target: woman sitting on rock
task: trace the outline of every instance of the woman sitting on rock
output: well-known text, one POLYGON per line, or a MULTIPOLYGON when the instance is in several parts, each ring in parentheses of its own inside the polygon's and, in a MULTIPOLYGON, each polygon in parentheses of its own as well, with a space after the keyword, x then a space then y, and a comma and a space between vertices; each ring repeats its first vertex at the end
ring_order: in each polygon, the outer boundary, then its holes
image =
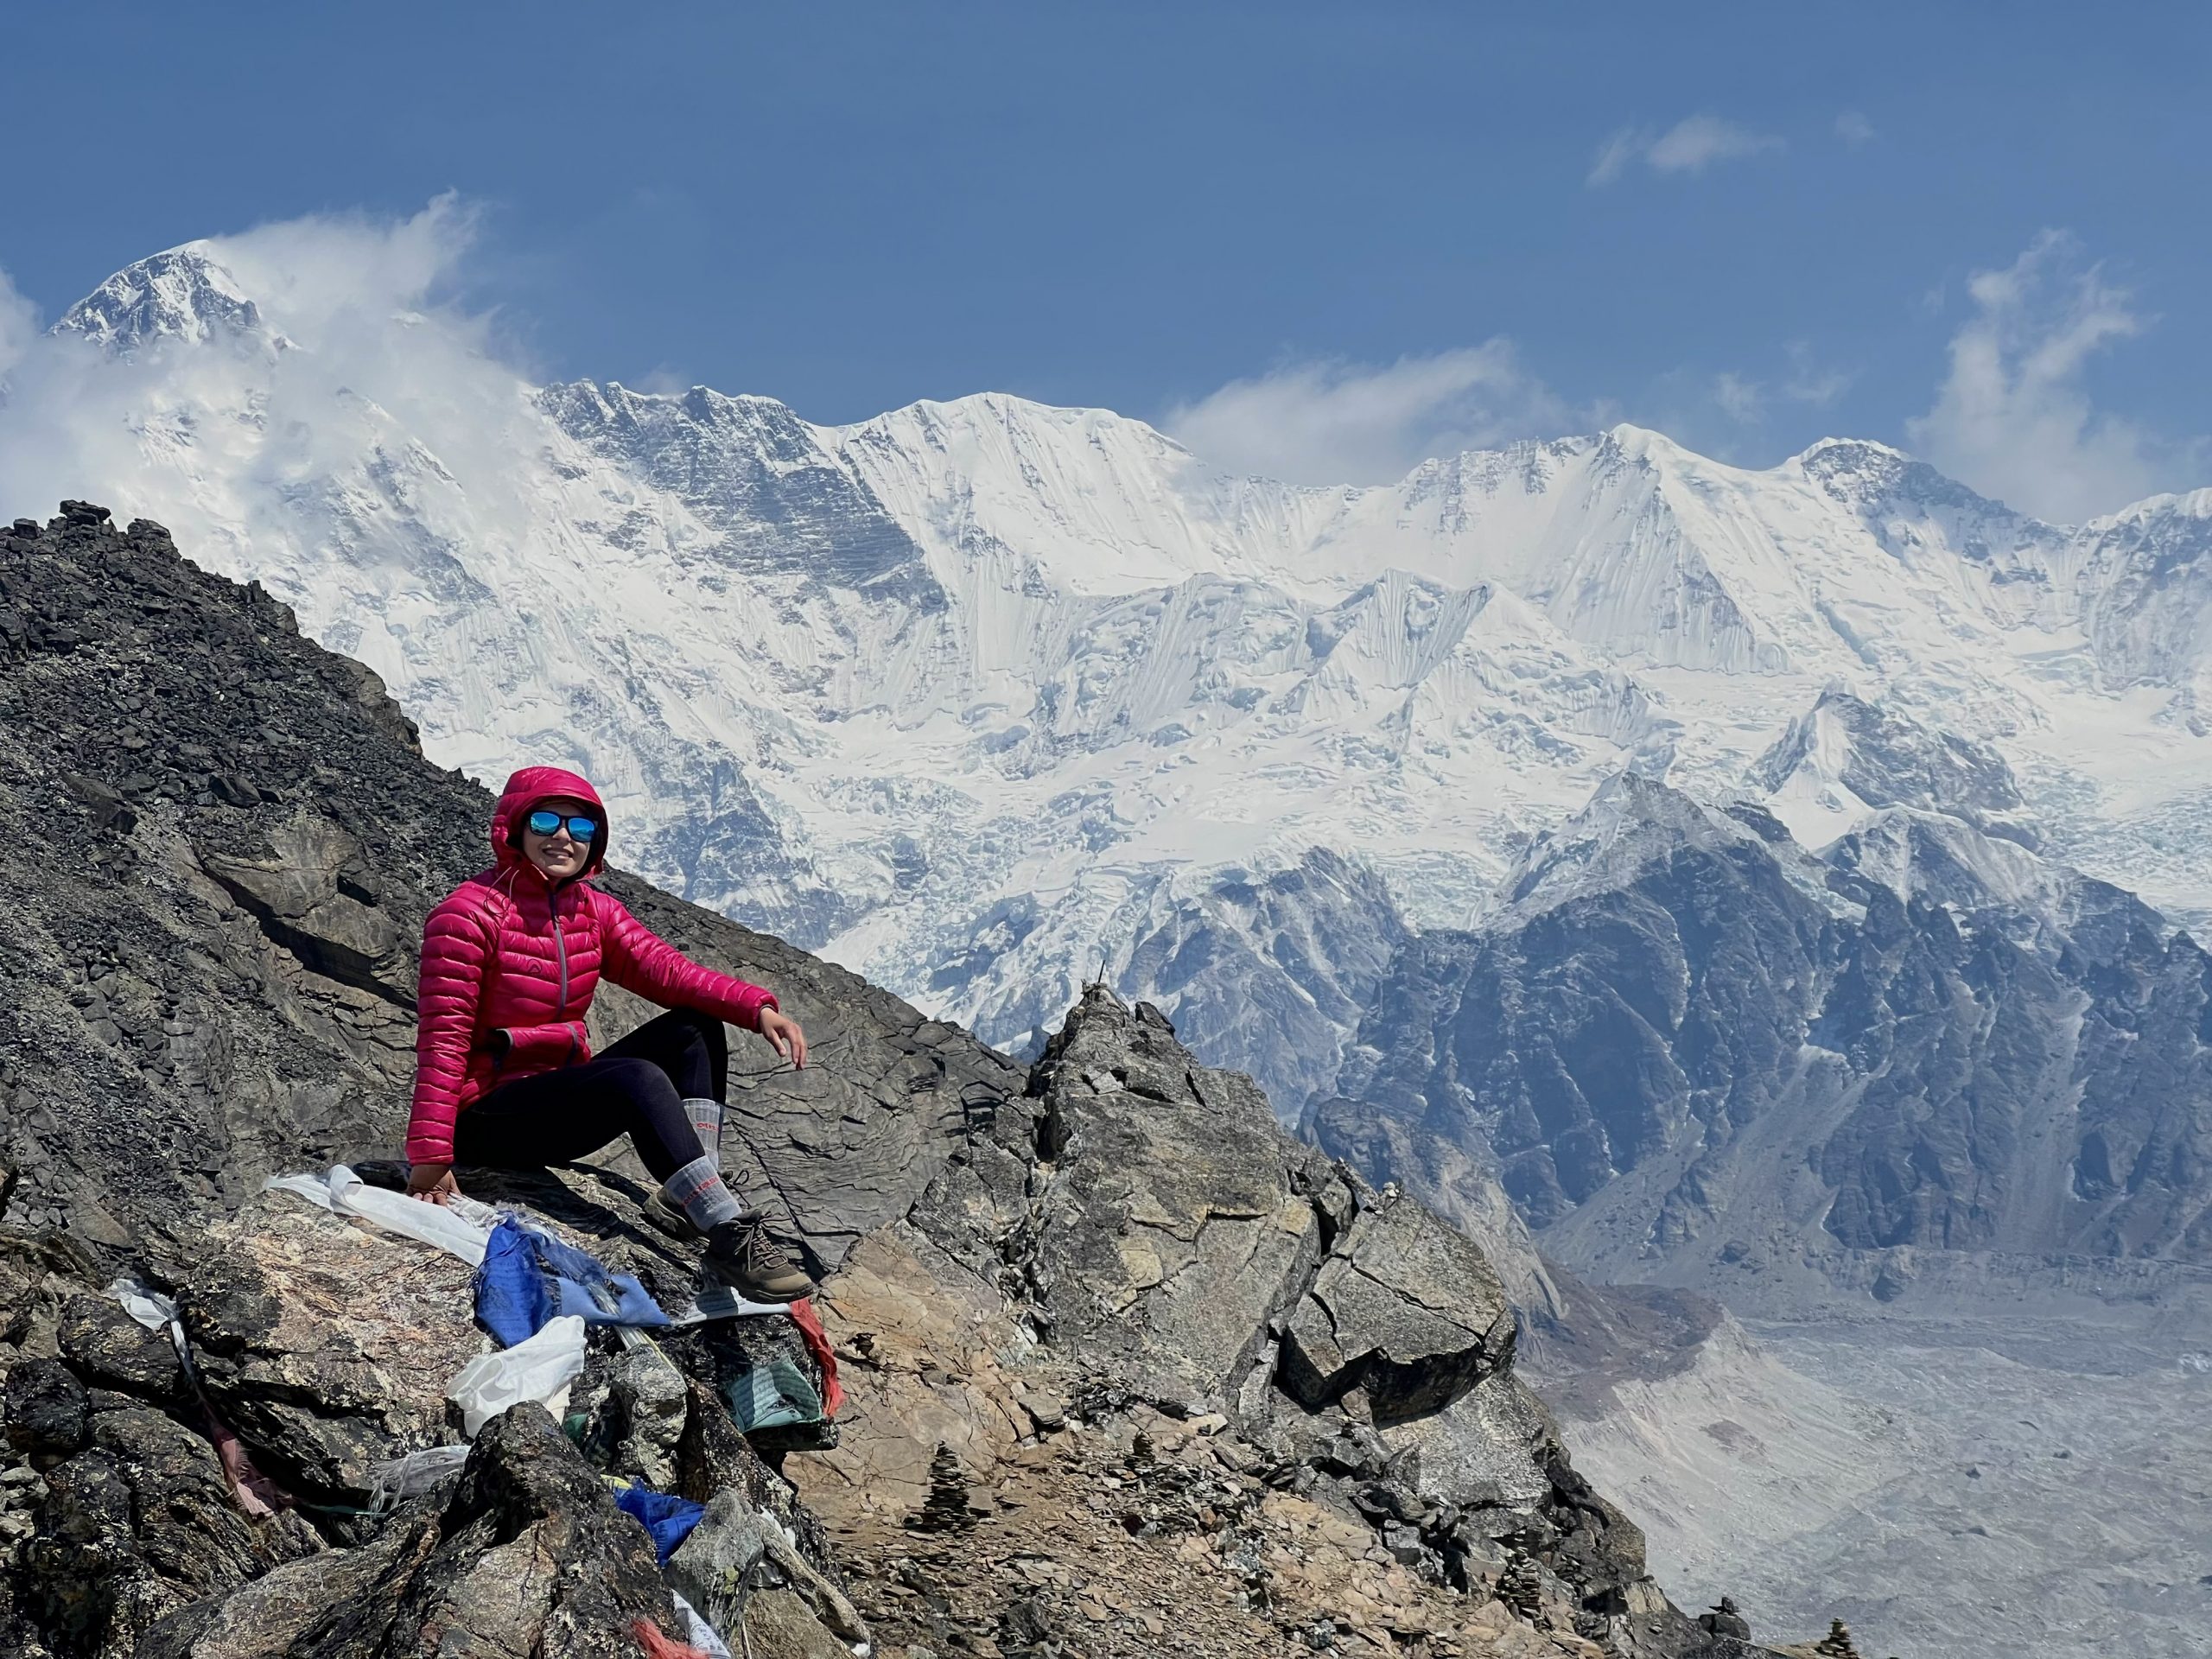
POLYGON ((588 781, 563 769, 530 766, 510 778, 493 817, 493 867, 463 884, 433 910, 426 924, 420 969, 417 1070, 407 1146, 412 1196, 439 1204, 458 1194, 453 1164, 528 1168, 576 1159, 626 1134, 660 1187, 645 1205, 647 1218, 677 1236, 705 1236, 708 1274, 753 1300, 785 1301, 810 1293, 812 1283, 720 1177, 719 1126, 727 1091, 725 1021, 760 1033, 785 1059, 804 1066, 806 1038, 767 990, 693 963, 588 880, 605 861, 607 810, 588 781), (584 1020, 601 976, 670 1010, 593 1058, 584 1020))

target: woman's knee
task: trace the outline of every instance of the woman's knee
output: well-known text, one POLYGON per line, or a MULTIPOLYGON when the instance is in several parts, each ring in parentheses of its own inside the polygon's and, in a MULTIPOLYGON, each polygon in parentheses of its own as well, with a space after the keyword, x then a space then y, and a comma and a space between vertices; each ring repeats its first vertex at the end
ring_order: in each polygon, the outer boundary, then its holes
POLYGON ((681 1100, 676 1086, 665 1070, 649 1059, 617 1058, 602 1061, 606 1084, 633 1111, 650 1112, 681 1100))
POLYGON ((684 1092, 722 1098, 726 1089, 728 1045, 725 1026, 718 1017, 696 1009, 672 1010, 671 1017, 678 1022, 682 1034, 679 1045, 671 1055, 670 1071, 684 1092))
POLYGON ((709 1055, 719 1056, 727 1050, 726 1027, 721 1019, 710 1014, 693 1008, 685 1007, 673 1011, 682 1023, 689 1028, 706 1047, 709 1055))

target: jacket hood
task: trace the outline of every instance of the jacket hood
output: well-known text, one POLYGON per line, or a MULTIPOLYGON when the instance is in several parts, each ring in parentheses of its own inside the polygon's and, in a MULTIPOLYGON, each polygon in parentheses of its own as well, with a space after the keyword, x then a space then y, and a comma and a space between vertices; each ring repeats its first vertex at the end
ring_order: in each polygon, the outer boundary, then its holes
POLYGON ((503 869, 518 869, 527 865, 519 844, 522 819, 542 801, 567 797, 587 803, 600 823, 600 833, 594 837, 583 869, 575 880, 587 878, 603 867, 609 830, 607 811, 600 796, 590 782, 573 772, 553 766, 527 766, 514 772, 507 781, 496 805, 489 833, 497 864, 503 869))

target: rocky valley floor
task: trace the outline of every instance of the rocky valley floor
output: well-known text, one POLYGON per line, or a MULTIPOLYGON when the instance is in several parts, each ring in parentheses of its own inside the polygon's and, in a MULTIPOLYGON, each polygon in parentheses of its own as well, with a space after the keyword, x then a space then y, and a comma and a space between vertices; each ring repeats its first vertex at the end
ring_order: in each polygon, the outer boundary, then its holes
POLYGON ((1866 1651, 1921 1659, 2186 1659, 2212 1644, 2212 1469, 2202 1432, 2212 1403, 2212 1358, 2193 1322, 2151 1311, 2082 1318, 1867 1317, 1809 1323, 1749 1322, 1745 1340, 1724 1335, 1686 1372, 1618 1388, 1605 1408, 1567 1418, 1582 1463, 1646 1522, 1655 1570, 1687 1600, 1728 1591, 1763 1631, 1818 1630, 1831 1614, 1846 1618, 1866 1651))

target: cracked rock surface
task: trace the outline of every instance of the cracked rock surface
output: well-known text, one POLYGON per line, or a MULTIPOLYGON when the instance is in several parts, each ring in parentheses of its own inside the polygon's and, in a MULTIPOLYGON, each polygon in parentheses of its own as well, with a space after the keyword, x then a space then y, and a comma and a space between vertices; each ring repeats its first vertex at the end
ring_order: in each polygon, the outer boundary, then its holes
POLYGON ((1421 1652, 1607 1652, 1641 1656, 1745 1653, 1681 1616, 1643 1572, 1642 1535, 1573 1469, 1551 1416, 1511 1370, 1514 1320, 1500 1284, 1478 1248, 1413 1199, 1370 1190, 1348 1169, 1284 1135, 1249 1080, 1198 1065, 1157 1010, 1093 987, 1046 1048, 1026 1090, 984 1118, 894 1237, 859 1254, 833 1302, 841 1347, 871 1405, 843 1446, 800 1473, 810 1499, 853 1544, 863 1610, 934 1649, 960 1632, 961 1554, 912 1538, 997 1525, 997 1549, 1039 1593, 995 1629, 1007 1650, 1047 1652, 1072 1627, 1111 1653, 1147 1651, 1161 1604, 1235 1609, 1206 1638, 1228 1651, 1262 1651, 1252 1623, 1322 1649, 1363 1653, 1364 1609, 1421 1652), (1126 1552, 1086 1543, 1073 1578, 1032 1573, 1028 1559, 1068 1559, 1054 1527, 1073 1505, 1103 1512, 1138 1539, 1173 1538, 1172 1568, 1140 1554, 1113 1582, 1103 1567, 1126 1552), (1479 1630, 1475 1605, 1503 1609, 1514 1632, 1479 1630), (1187 1454, 1181 1470, 1164 1468, 1160 1447, 1172 1441, 1187 1454), (1276 1535, 1286 1528, 1320 1547, 1307 1547, 1285 1554, 1276 1535), (914 1317, 917 1300, 944 1308, 934 1322, 914 1317))
POLYGON ((1437 1412, 1510 1361, 1515 1316, 1497 1278, 1478 1248, 1408 1198, 1394 1198, 1361 1209, 1293 1311, 1285 1327, 1281 1368, 1286 1387, 1304 1405, 1322 1407, 1358 1387, 1378 1421, 1403 1421, 1437 1412))

